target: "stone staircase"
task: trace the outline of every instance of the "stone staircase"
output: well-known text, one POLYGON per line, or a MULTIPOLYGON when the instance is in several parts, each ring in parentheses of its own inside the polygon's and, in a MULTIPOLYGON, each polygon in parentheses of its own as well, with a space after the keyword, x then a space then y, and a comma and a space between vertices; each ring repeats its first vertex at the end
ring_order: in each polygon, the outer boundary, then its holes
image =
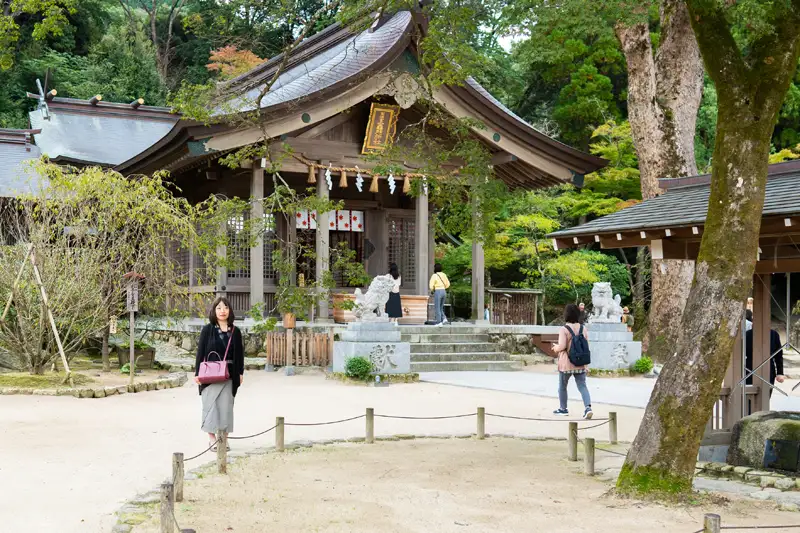
POLYGON ((488 334, 482 333, 480 327, 455 325, 439 327, 433 326, 401 327, 401 339, 411 344, 411 372, 470 371, 510 371, 519 369, 518 363, 511 361, 509 355, 499 351, 496 345, 490 342, 488 334))

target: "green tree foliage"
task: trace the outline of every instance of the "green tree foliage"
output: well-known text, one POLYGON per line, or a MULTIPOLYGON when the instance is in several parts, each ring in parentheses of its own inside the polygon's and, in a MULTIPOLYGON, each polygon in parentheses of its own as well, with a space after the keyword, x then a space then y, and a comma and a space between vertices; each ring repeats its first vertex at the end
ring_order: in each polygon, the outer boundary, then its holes
POLYGON ((23 32, 29 32, 30 37, 37 41, 43 41, 50 37, 58 37, 64 35, 64 29, 68 24, 68 14, 75 13, 76 9, 76 0, 1 0, 0 5, 0 70, 8 70, 14 64, 14 49, 21 37, 23 32))

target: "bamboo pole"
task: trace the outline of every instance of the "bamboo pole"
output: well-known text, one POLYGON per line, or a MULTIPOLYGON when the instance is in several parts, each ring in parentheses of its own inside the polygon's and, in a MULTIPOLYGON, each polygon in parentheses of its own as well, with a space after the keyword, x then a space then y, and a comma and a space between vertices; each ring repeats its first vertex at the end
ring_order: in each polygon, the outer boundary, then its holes
POLYGON ((12 286, 10 294, 3 312, 0 318, 0 322, 4 321, 11 306, 13 302, 14 292, 19 284, 27 262, 28 262, 28 258, 31 253, 33 249, 33 244, 28 244, 25 256, 18 271, 18 273, 12 286))
POLYGON ((32 266, 36 281, 39 287, 42 298, 51 327, 55 337, 56 342, 62 361, 66 375, 65 381, 69 381, 70 387, 74 387, 74 384, 69 366, 61 340, 56 325, 52 312, 51 312, 45 288, 37 266, 35 262, 35 253, 31 244, 30 252, 28 256, 32 266))

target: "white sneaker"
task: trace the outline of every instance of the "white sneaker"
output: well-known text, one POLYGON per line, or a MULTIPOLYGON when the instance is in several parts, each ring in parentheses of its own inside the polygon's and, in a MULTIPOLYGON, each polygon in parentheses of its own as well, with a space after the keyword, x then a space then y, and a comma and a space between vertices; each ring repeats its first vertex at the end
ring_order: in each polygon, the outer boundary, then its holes
POLYGON ((441 322, 437 324, 436 327, 442 327, 444 324, 444 322, 441 322))

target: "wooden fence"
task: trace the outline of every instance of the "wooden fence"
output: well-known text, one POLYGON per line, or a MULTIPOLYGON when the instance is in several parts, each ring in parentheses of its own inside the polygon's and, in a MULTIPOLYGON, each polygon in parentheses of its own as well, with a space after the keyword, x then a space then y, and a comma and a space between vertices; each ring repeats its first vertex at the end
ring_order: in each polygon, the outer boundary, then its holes
POLYGON ((276 366, 327 366, 332 364, 333 336, 328 333, 319 333, 294 330, 288 330, 280 332, 271 332, 267 334, 265 344, 268 364, 276 366))

